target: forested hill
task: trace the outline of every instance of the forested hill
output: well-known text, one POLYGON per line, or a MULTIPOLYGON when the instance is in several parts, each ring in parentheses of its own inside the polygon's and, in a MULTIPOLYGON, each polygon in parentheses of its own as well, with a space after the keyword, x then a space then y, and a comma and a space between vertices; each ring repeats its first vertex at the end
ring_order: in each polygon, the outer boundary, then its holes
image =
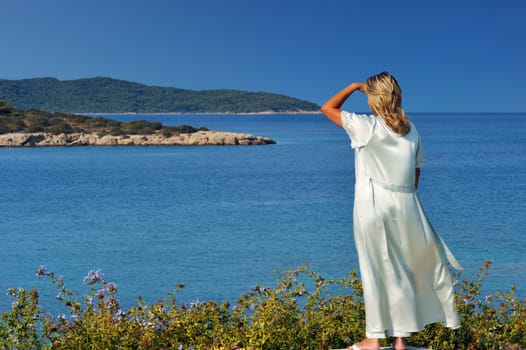
POLYGON ((38 78, 18 80, 8 80, 0 79, 0 100, 9 100, 15 108, 28 109, 34 108, 52 112, 57 111, 71 113, 103 112, 114 113, 132 112, 143 113, 164 113, 169 112, 192 113, 246 113, 271 111, 276 112, 290 112, 317 111, 320 107, 313 103, 282 95, 262 92, 249 92, 237 90, 205 90, 197 91, 168 87, 148 86, 143 84, 109 78, 99 77, 83 79, 62 81, 55 78, 38 78))

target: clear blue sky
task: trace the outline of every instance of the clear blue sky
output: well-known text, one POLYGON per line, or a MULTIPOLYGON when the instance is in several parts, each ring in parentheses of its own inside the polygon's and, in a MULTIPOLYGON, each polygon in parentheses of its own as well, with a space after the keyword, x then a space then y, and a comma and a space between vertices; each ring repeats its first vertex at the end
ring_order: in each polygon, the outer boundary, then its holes
MULTIPOLYGON (((60 0, 2 0, 0 30, 2 41, 0 53, 0 79, 16 79, 51 76, 64 80, 100 76, 104 76, 150 84, 200 90, 223 88, 280 93, 321 103, 349 82, 362 80, 378 71, 387 70, 396 76, 404 92, 404 105, 407 111, 526 112, 526 0, 444 0, 440 1, 296 0, 98 0, 82 1, 60 0)), ((366 110, 365 100, 357 97, 355 104, 347 103, 347 109, 366 110)))

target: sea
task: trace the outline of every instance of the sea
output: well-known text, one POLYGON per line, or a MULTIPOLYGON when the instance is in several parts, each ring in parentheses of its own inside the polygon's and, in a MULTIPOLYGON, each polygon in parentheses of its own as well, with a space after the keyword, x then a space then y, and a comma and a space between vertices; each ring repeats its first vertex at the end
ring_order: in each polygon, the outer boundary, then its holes
MULTIPOLYGON (((254 146, 217 146, 0 148, 0 269, 0 311, 9 310, 14 299, 6 293, 9 288, 37 289, 46 312, 62 312, 60 301, 54 300, 59 290, 46 278, 34 273, 41 266, 64 278, 64 285, 80 297, 90 291, 82 281, 89 271, 100 269, 107 280, 116 283, 121 309, 136 306, 139 295, 149 304, 164 298, 180 283, 186 286, 176 294, 177 301, 183 303, 214 300, 233 302, 256 285, 275 286, 281 272, 309 263, 309 269, 327 278, 339 278, 358 268, 352 228, 354 157, 347 134, 319 114, 219 115, 124 115, 106 116, 123 121, 142 119, 172 125, 188 124, 197 127, 254 134, 275 139, 276 145, 254 146)), ((516 286, 516 295, 523 299, 526 294, 526 114, 415 114, 410 115, 422 137, 426 158, 418 191, 428 218, 464 267, 459 279, 473 279, 485 261, 492 260, 492 265, 482 284, 481 297, 516 286)))

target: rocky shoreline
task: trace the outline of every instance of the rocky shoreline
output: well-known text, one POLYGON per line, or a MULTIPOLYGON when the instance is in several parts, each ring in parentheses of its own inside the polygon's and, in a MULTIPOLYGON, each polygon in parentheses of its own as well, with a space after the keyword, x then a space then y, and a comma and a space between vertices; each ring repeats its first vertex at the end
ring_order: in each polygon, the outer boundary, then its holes
POLYGON ((106 135, 102 136, 92 133, 82 133, 60 134, 56 135, 51 133, 12 133, 0 134, 0 147, 34 147, 87 146, 157 146, 161 145, 180 146, 230 145, 260 145, 275 144, 276 142, 270 138, 257 136, 249 134, 218 131, 199 131, 192 133, 175 135, 166 137, 161 134, 141 135, 106 135))

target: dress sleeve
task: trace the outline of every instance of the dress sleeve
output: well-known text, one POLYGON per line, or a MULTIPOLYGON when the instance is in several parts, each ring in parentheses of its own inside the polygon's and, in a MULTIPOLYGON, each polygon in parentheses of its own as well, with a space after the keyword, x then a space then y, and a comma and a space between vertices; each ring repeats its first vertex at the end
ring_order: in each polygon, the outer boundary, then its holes
POLYGON ((361 115, 345 111, 341 111, 341 116, 342 126, 349 136, 351 140, 351 147, 354 149, 362 147, 367 145, 373 134, 376 123, 376 118, 366 115, 361 115))
POLYGON ((425 155, 424 151, 420 137, 418 139, 418 146, 416 156, 416 168, 422 168, 425 162, 425 155))

